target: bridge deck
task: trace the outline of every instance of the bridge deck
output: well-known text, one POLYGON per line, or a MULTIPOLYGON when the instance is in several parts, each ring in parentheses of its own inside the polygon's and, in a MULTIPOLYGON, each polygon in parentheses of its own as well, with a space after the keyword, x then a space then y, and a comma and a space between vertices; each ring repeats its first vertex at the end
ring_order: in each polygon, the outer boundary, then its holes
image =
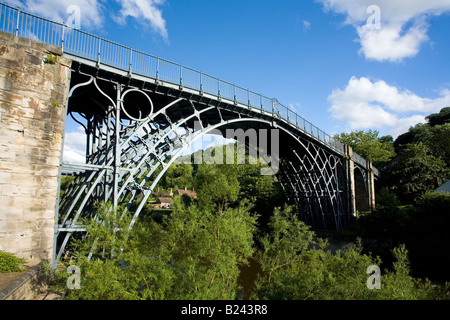
MULTIPOLYGON (((108 40, 92 34, 25 12, 11 6, 1 3, 0 8, 1 17, 0 24, 0 30, 37 41, 56 46, 61 48, 65 57, 81 63, 106 70, 145 82, 152 82, 162 86, 190 92, 197 95, 206 95, 210 98, 251 110, 273 117, 277 122, 281 121, 315 139, 320 143, 340 154, 344 155, 344 145, 281 103, 277 100, 249 90, 196 70, 108 40)), ((354 153, 354 161, 366 169, 368 161, 354 153)), ((373 168, 375 175, 379 175, 378 170, 373 168)))

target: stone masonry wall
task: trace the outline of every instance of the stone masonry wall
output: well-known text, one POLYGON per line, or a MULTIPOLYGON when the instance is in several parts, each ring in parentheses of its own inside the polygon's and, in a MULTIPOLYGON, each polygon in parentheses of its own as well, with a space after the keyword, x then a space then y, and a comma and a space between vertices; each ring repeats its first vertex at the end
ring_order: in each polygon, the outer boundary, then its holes
POLYGON ((0 32, 0 250, 13 253, 27 259, 50 260, 52 256, 55 214, 62 140, 64 132, 65 110, 70 71, 70 61, 62 57, 61 48, 42 44, 0 32), (50 58, 44 63, 44 55, 50 58), (51 60, 55 57, 56 61, 51 60))

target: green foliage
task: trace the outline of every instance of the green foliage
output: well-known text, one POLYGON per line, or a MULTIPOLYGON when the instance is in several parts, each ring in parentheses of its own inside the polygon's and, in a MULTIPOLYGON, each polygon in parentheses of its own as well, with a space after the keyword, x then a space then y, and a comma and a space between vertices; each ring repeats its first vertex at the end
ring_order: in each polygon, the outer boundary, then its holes
POLYGON ((52 106, 55 108, 57 108, 61 107, 61 105, 57 100, 53 99, 51 99, 52 106))
POLYGON ((381 188, 381 189, 377 191, 375 197, 376 197, 376 201, 375 201, 377 208, 391 207, 395 207, 400 206, 400 202, 395 194, 387 189, 388 188, 381 188))
POLYGON ((390 183, 395 189, 398 196, 403 203, 412 203, 427 191, 434 190, 439 184, 447 180, 450 175, 449 170, 444 162, 439 158, 433 155, 428 147, 421 143, 416 144, 408 144, 397 163, 392 169, 390 173, 390 183))
POLYGON ((446 107, 441 109, 439 113, 434 113, 427 116, 426 119, 430 125, 431 126, 442 125, 448 123, 450 123, 450 107, 446 107))
POLYGON ((86 239, 82 238, 74 241, 74 245, 77 249, 77 257, 81 259, 90 254, 95 258, 106 259, 113 257, 125 247, 128 242, 129 233, 128 229, 132 218, 128 212, 122 207, 117 208, 115 213, 111 203, 100 203, 97 205, 96 216, 93 218, 89 218, 81 219, 80 223, 85 226, 89 237, 86 239))
POLYGON ((240 186, 239 199, 246 199, 254 204, 254 211, 263 216, 266 217, 270 216, 276 206, 281 206, 285 200, 283 191, 272 175, 261 175, 261 170, 262 166, 258 164, 259 165, 239 165, 236 169, 238 182, 240 186))
POLYGON ((61 176, 60 189, 60 196, 61 198, 64 194, 64 193, 68 188, 72 182, 75 178, 75 176, 61 176))
POLYGON ((171 295, 174 299, 235 299, 237 291, 237 281, 239 274, 239 265, 248 263, 247 259, 253 254, 253 235, 256 229, 256 218, 249 215, 249 208, 244 204, 237 208, 216 212, 194 206, 185 207, 175 200, 174 207, 174 214, 166 220, 167 226, 163 243, 166 243, 171 259, 174 263, 174 268, 177 286, 171 295))
POLYGON ((55 64, 57 61, 57 56, 56 56, 52 54, 48 54, 45 59, 44 62, 50 64, 55 64))
MULTIPOLYGON (((79 253, 71 263, 80 266, 82 275, 81 289, 68 292, 66 299, 235 299, 238 289, 237 279, 239 275, 239 265, 247 263, 247 259, 253 254, 253 236, 257 219, 249 214, 249 207, 243 204, 236 208, 228 208, 221 212, 216 212, 205 209, 201 209, 194 205, 185 207, 178 196, 173 202, 174 206, 172 213, 164 219, 163 223, 159 224, 152 220, 139 222, 129 231, 127 225, 131 219, 120 209, 115 215, 105 206, 99 206, 98 223, 91 223, 87 226, 91 236, 78 243, 79 253), (90 261, 85 257, 95 243, 96 248, 90 261)), ((60 272, 60 290, 67 276, 64 272, 60 272)))
POLYGON ((411 265, 411 275, 415 277, 426 278, 436 281, 449 281, 447 267, 450 262, 450 257, 442 252, 447 252, 450 245, 450 236, 447 229, 450 224, 450 216, 448 212, 450 205, 450 195, 431 191, 418 198, 414 206, 399 206, 396 200, 390 203, 387 196, 382 204, 377 204, 377 209, 373 212, 362 216, 356 221, 342 230, 340 234, 348 240, 354 240, 357 236, 366 239, 370 239, 370 246, 366 245, 365 251, 370 251, 382 257, 383 263, 390 264, 392 259, 391 251, 393 247, 403 244, 408 248, 411 265))
POLYGON ((19 265, 25 263, 26 263, 25 259, 19 258, 14 256, 13 254, 1 251, 0 252, 0 273, 17 272, 25 270, 19 265))
POLYGON ((429 212, 431 214, 445 218, 450 218, 450 215, 448 210, 450 207, 450 194, 441 192, 437 192, 431 191, 433 192, 428 192, 423 195, 418 199, 417 203, 417 207, 421 210, 425 212, 429 212))
POLYGON ((373 299, 377 300, 386 299, 429 299, 441 297, 442 293, 428 281, 421 282, 417 281, 409 275, 409 264, 406 250, 403 245, 394 250, 396 261, 394 265, 394 271, 381 274, 381 289, 369 289, 366 285, 368 277, 367 268, 372 265, 381 265, 381 259, 375 259, 361 253, 362 249, 361 243, 347 250, 334 253, 328 250, 324 250, 326 243, 314 239, 314 234, 293 215, 288 208, 276 211, 270 224, 273 232, 261 241, 263 248, 259 258, 263 272, 257 282, 253 298, 258 299, 296 300, 313 299, 325 300, 332 299, 373 299))
POLYGON ((450 107, 442 109, 439 113, 431 114, 426 117, 428 123, 422 123, 410 128, 407 132, 397 137, 393 144, 398 155, 398 159, 390 165, 390 170, 385 174, 384 182, 388 187, 395 191, 400 201, 406 204, 413 204, 425 193, 433 190, 450 178, 450 107))
POLYGON ((430 114, 430 115, 426 117, 428 123, 421 123, 411 128, 405 133, 397 137, 397 138, 394 142, 395 151, 399 152, 408 145, 421 143, 427 146, 433 155, 440 158, 445 161, 446 165, 450 167, 450 107, 443 108, 439 113, 430 114))
MULTIPOLYGON (((183 176, 189 178, 198 195, 198 201, 200 206, 208 206, 223 210, 226 207, 234 207, 244 200, 252 202, 254 205, 252 211, 260 215, 265 219, 272 213, 274 207, 282 205, 284 199, 284 195, 280 186, 276 181, 273 176, 261 175, 262 164, 258 162, 250 165, 248 149, 244 159, 244 164, 237 164, 238 152, 236 144, 231 144, 223 146, 223 162, 226 163, 227 152, 234 152, 234 162, 231 164, 209 164, 204 162, 199 165, 184 164, 184 166, 190 166, 193 168, 183 170, 190 173, 183 176)), ((171 181, 175 171, 178 168, 173 165, 168 169, 169 177, 166 181, 171 181)), ((211 149, 204 152, 211 154, 211 149)))
POLYGON ((441 280, 449 281, 448 270, 448 266, 450 263, 450 257, 442 252, 447 252, 450 245, 450 235, 448 231, 450 224, 450 216, 449 212, 450 204, 450 194, 438 193, 432 191, 426 193, 418 199, 414 209, 410 211, 410 217, 409 222, 405 227, 405 242, 410 250, 411 259, 415 276, 428 277, 434 280, 441 280))
POLYGON ((236 202, 238 198, 240 187, 235 170, 233 170, 234 165, 207 164, 203 163, 198 166, 198 167, 194 183, 201 206, 216 206, 223 210, 226 205, 236 202))
POLYGON ((392 137, 390 136, 378 137, 379 132, 370 130, 368 131, 353 131, 350 133, 342 133, 339 135, 335 135, 334 138, 344 144, 351 146, 354 152, 366 159, 373 162, 376 167, 382 168, 389 160, 395 156, 394 147, 392 143, 392 137))
POLYGON ((412 127, 406 132, 400 135, 395 139, 394 144, 394 149, 398 152, 407 145, 412 143, 423 142, 430 139, 431 137, 429 129, 429 125, 420 123, 412 127))
POLYGON ((446 162, 447 167, 450 167, 450 122, 444 124, 435 126, 430 129, 431 133, 431 138, 424 141, 431 150, 436 157, 439 157, 446 162))
POLYGON ((410 144, 417 144, 421 143, 427 146, 427 147, 434 156, 439 157, 450 167, 450 122, 448 123, 444 123, 440 125, 419 124, 409 129, 409 131, 399 136, 394 143, 395 148, 399 153, 410 144))
MULTIPOLYGON (((175 197, 173 213, 165 218, 161 224, 152 220, 138 221, 131 231, 126 227, 130 220, 128 214, 120 209, 114 214, 106 204, 98 207, 98 221, 86 226, 93 235, 78 243, 79 253, 70 263, 81 267, 81 289, 66 292, 65 299, 107 300, 174 299, 218 299, 222 300, 235 299, 239 290, 238 279, 241 266, 246 265, 250 257, 254 257, 261 267, 261 272, 256 283, 252 298, 257 299, 437 299, 448 298, 443 290, 427 281, 418 281, 411 277, 407 249, 402 244, 393 251, 395 259, 393 270, 381 274, 381 290, 367 288, 367 266, 381 265, 381 260, 362 253, 362 246, 359 242, 352 248, 334 253, 326 249, 327 242, 317 238, 314 232, 300 220, 290 207, 275 210, 268 226, 270 230, 259 238, 261 248, 255 252, 256 217, 249 213, 250 207, 245 202, 236 207, 217 212, 197 205, 185 206, 179 197, 175 197), (90 261, 85 257, 95 243, 96 247, 90 261)), ((62 270, 57 273, 60 291, 67 291, 64 286, 69 274, 62 270)))
POLYGON ((193 165, 185 163, 181 163, 179 164, 172 164, 168 169, 161 180, 160 184, 163 189, 167 189, 171 188, 176 189, 183 189, 186 187, 191 190, 193 186, 193 165))

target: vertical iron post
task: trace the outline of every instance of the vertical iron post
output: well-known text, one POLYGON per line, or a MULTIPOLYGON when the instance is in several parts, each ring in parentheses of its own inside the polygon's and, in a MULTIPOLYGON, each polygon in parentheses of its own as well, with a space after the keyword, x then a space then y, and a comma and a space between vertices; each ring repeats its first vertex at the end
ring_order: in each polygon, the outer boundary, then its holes
POLYGON ((19 28, 20 12, 21 14, 20 8, 19 7, 17 13, 17 17, 16 32, 15 34, 16 38, 18 36, 19 28))
POLYGON ((156 80, 158 83, 159 79, 159 61, 160 59, 158 55, 157 59, 156 72, 156 80))
POLYGON ((113 205, 114 211, 116 211, 118 204, 119 180, 119 174, 121 161, 120 156, 121 151, 120 144, 120 112, 122 103, 121 96, 121 85, 117 83, 117 90, 115 122, 115 137, 114 144, 115 142, 114 153, 114 164, 113 199, 113 205))
POLYGON ((62 28, 61 43, 61 47, 63 54, 64 52, 64 43, 65 27, 65 23, 63 23, 62 28))
POLYGON ((130 53, 129 68, 129 74, 131 77, 132 71, 132 60, 133 50, 130 46, 130 53))

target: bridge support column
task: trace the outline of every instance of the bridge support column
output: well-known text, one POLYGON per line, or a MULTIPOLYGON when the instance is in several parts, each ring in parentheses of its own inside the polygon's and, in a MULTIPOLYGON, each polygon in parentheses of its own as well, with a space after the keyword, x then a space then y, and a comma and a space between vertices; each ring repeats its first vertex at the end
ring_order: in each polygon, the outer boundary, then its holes
POLYGON ((69 87, 70 61, 62 57, 62 52, 60 48, 42 44, 6 33, 0 32, 0 250, 6 251, 28 260, 50 260, 52 256, 55 221, 55 213, 57 209, 58 181, 65 121, 67 93, 69 87))
POLYGON ((367 188, 369 197, 368 202, 369 200, 369 208, 372 210, 376 209, 375 208, 375 177, 373 169, 373 165, 371 161, 367 161, 367 170, 368 174, 367 179, 367 188))
POLYGON ((345 159, 346 175, 347 181, 346 185, 347 189, 348 209, 351 216, 356 217, 356 201, 355 184, 355 180, 354 171, 355 167, 353 157, 353 152, 351 147, 345 144, 345 159))

